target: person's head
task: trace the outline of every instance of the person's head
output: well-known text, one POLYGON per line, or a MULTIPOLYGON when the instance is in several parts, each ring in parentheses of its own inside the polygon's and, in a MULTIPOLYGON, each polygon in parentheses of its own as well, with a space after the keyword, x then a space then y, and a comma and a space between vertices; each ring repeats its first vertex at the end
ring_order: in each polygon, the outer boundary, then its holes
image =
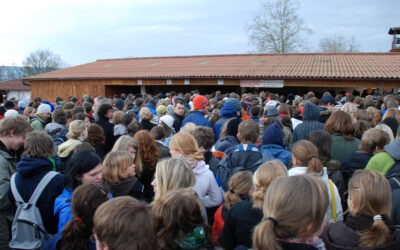
POLYGON ((33 117, 36 111, 35 108, 31 107, 27 107, 27 109, 26 107, 23 113, 24 115, 29 117, 33 117))
POLYGON ((159 120, 158 125, 164 128, 165 133, 165 137, 168 138, 171 134, 174 128, 173 126, 174 120, 175 119, 171 116, 169 115, 165 115, 159 118, 159 120))
POLYGON ((374 127, 378 129, 379 129, 385 132, 389 135, 390 141, 391 142, 395 139, 393 133, 391 129, 388 125, 381 123, 378 124, 374 127))
POLYGON ((87 128, 85 122, 81 120, 74 120, 76 121, 72 121, 69 125, 69 131, 68 135, 70 139, 78 139, 82 140, 86 139, 87 135, 87 128))
POLYGON ((318 156, 321 162, 326 162, 330 160, 331 158, 331 151, 333 140, 331 134, 324 130, 315 130, 317 131, 313 131, 308 134, 308 140, 310 141, 317 147, 318 151, 318 156))
POLYGON ((265 193, 272 181, 279 177, 283 176, 287 176, 287 168, 283 165, 281 161, 277 160, 271 160, 273 161, 268 161, 262 164, 256 171, 253 176, 253 190, 252 195, 253 203, 253 207, 261 209, 263 205, 265 193))
POLYGON ((94 223, 94 232, 96 240, 96 250, 110 250, 127 249, 136 250, 145 249, 154 250, 159 249, 158 245, 158 241, 155 235, 154 224, 154 218, 148 205, 141 203, 135 199, 130 197, 125 196, 115 198, 104 203, 96 210, 93 221, 94 223))
POLYGON ((111 183, 117 183, 131 176, 135 176, 135 168, 134 159, 131 153, 124 151, 113 151, 108 153, 105 158, 103 162, 103 179, 111 183))
POLYGON ((32 130, 31 126, 23 116, 18 115, 10 117, 3 118, 0 122, 0 140, 5 146, 9 150, 17 150, 21 148, 24 144, 26 134, 32 130))
POLYGON ((157 201, 168 192, 174 190, 182 188, 193 187, 196 181, 192 168, 188 164, 187 160, 181 157, 171 158, 161 160, 157 165, 155 174, 155 178, 151 184, 152 184, 155 194, 154 200, 157 201))
POLYGON ((251 120, 245 120, 239 124, 238 130, 238 134, 237 136, 241 144, 254 144, 258 141, 259 137, 259 126, 255 121, 251 120))
POLYGON ((24 151, 23 155, 29 158, 49 158, 53 156, 55 151, 55 147, 52 138, 44 131, 34 131, 27 134, 24 145, 24 151))
POLYGON ((201 151, 207 151, 211 149, 214 144, 214 134, 212 129, 208 127, 203 126, 199 126, 193 133, 193 135, 197 143, 200 150, 201 151))
POLYGON ((88 135, 86 139, 86 141, 90 143, 93 146, 105 145, 105 140, 104 131, 102 127, 96 124, 92 124, 88 129, 88 135))
POLYGON ((100 184, 101 182, 103 168, 102 165, 102 160, 96 153, 86 150, 79 150, 72 154, 70 163, 70 167, 66 170, 65 177, 65 182, 64 186, 69 188, 76 189, 79 185, 84 184, 100 184))
POLYGON ((122 119, 122 123, 126 128, 131 122, 136 121, 137 121, 136 118, 136 113, 134 112, 129 112, 125 114, 124 115, 122 119))
POLYGON ((53 114, 52 118, 54 123, 57 123, 62 125, 66 125, 67 121, 67 115, 65 111, 66 110, 60 109, 56 109, 53 113, 53 114))
POLYGON ((114 145, 112 149, 112 151, 126 151, 132 154, 136 168, 135 171, 138 176, 140 176, 142 171, 142 166, 141 162, 140 157, 138 154, 138 143, 131 136, 125 135, 121 135, 117 140, 114 145))
POLYGON ((385 176, 378 172, 373 170, 357 170, 353 175, 349 182, 348 189, 349 196, 347 201, 350 213, 353 215, 361 215, 370 217, 371 219, 377 215, 384 218, 374 218, 372 226, 368 230, 361 233, 360 236, 360 246, 365 247, 370 247, 382 245, 386 243, 390 240, 390 231, 383 220, 390 217, 392 196, 390 186, 385 176))
POLYGON ((263 207, 263 211, 264 217, 261 223, 256 226, 253 236, 253 248, 257 250, 268 248, 274 250, 280 249, 279 239, 296 238, 307 238, 318 235, 324 222, 325 215, 329 202, 327 186, 318 178, 310 175, 297 175, 299 176, 281 177, 273 181, 266 192, 263 207))
POLYGON ((94 184, 83 184, 74 191, 71 204, 71 210, 74 218, 68 222, 62 231, 62 238, 61 240, 63 249, 88 249, 89 241, 92 234, 93 224, 93 217, 95 212, 98 207, 109 199, 109 195, 101 186, 94 184))
POLYGON ((83 103, 82 106, 84 109, 84 113, 91 113, 93 105, 89 102, 87 101, 83 103))
POLYGON ((330 133, 341 133, 343 136, 345 140, 354 140, 354 136, 356 131, 356 128, 350 115, 347 113, 343 111, 335 111, 329 118, 326 122, 325 125, 325 130, 330 133))
POLYGON ((113 124, 116 125, 121 124, 122 122, 123 117, 125 113, 122 111, 118 111, 114 112, 112 119, 113 124))
POLYGON ((371 154, 375 154, 383 151, 384 150, 384 146, 390 143, 390 136, 384 131, 380 129, 375 128, 371 128, 364 132, 359 146, 359 151, 362 152, 371 154))
POLYGON ((171 137, 169 145, 170 152, 172 157, 184 156, 191 160, 204 160, 204 156, 203 155, 199 149, 197 143, 195 139, 191 134, 184 132, 180 132, 171 137))
POLYGON ((186 132, 190 134, 191 134, 195 131, 197 127, 196 124, 193 123, 193 122, 189 122, 185 124, 180 131, 181 132, 186 132))
POLYGON ((154 170, 156 166, 158 159, 159 150, 157 146, 156 142, 150 133, 146 130, 139 130, 134 136, 135 141, 138 143, 138 150, 137 154, 140 158, 144 168, 145 166, 152 170, 154 170))
POLYGON ((65 100, 61 97, 57 96, 55 99, 56 104, 57 103, 60 103, 64 101, 65 100))
POLYGON ((45 103, 41 104, 40 105, 37 110, 37 113, 41 115, 43 118, 48 119, 51 115, 51 108, 49 104, 43 104, 45 103))
POLYGON ((290 117, 290 110, 289 105, 282 103, 283 104, 279 105, 278 110, 279 114, 285 114, 285 115, 290 117))
POLYGON ((179 99, 176 99, 174 103, 174 112, 177 114, 182 116, 184 112, 184 104, 183 100, 179 99))
POLYGON ((131 121, 127 127, 127 130, 129 134, 129 135, 134 136, 136 133, 137 132, 143 129, 143 127, 141 123, 137 121, 132 121, 132 123, 131 121))
POLYGON ((307 167, 306 173, 316 173, 322 175, 323 173, 323 167, 321 162, 318 157, 318 150, 316 146, 311 142, 307 140, 300 140, 295 143, 292 150, 292 160, 294 165, 297 166, 303 166, 307 167))
POLYGON ((163 249, 172 249, 185 248, 183 242, 188 233, 192 233, 196 229, 201 234, 205 235, 200 245, 195 248, 203 247, 207 244, 209 233, 208 227, 203 218, 201 212, 201 204, 195 192, 191 187, 186 189, 180 189, 169 192, 162 197, 156 202, 154 202, 152 210, 155 217, 155 228, 157 237, 163 249))
POLYGON ((252 180, 253 176, 251 172, 249 171, 240 171, 233 175, 229 180, 229 191, 225 193, 224 198, 225 203, 224 204, 227 209, 229 209, 236 203, 242 200, 248 199, 252 188, 253 187, 252 180))
POLYGON ((144 107, 140 109, 140 118, 143 120, 151 120, 153 119, 153 115, 149 108, 145 107, 144 107))
POLYGON ((252 117, 256 117, 260 116, 262 109, 258 106, 253 106, 251 109, 251 115, 252 117))
POLYGON ((113 113, 113 108, 111 104, 107 103, 102 103, 97 109, 97 113, 99 117, 106 119, 112 119, 113 113))
POLYGON ((71 111, 73 117, 75 114, 81 113, 84 113, 85 111, 84 107, 80 106, 75 106, 71 111))
POLYGON ((152 128, 150 132, 155 140, 162 141, 164 141, 165 137, 165 131, 163 127, 159 126, 156 126, 152 128))

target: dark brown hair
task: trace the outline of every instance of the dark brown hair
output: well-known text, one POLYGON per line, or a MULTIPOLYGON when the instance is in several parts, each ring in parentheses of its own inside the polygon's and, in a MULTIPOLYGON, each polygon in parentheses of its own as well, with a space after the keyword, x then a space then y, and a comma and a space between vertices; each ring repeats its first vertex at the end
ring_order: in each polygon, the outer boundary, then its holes
POLYGON ((194 130, 193 135, 197 143, 199 148, 203 147, 205 150, 209 150, 214 144, 214 134, 212 129, 208 127, 200 126, 201 127, 197 127, 195 131, 194 130))
POLYGON ((105 144, 105 140, 104 131, 102 127, 96 124, 92 124, 88 129, 88 135, 86 139, 86 141, 92 145, 94 147, 105 144))
POLYGON ((29 158, 48 158, 53 156, 54 155, 55 147, 52 139, 46 132, 42 131, 33 131, 28 134, 25 140, 25 144, 24 151, 23 155, 29 158))
POLYGON ((14 135, 22 136, 31 131, 32 129, 29 123, 27 122, 26 117, 19 115, 15 116, 14 116, 3 118, 0 122, 0 136, 10 136, 10 132, 13 132, 14 135))
POLYGON ((343 136, 345 140, 349 140, 350 141, 354 140, 354 136, 356 131, 356 127, 353 122, 351 116, 347 112, 341 111, 335 111, 326 122, 325 126, 325 130, 330 133, 341 133, 343 136))

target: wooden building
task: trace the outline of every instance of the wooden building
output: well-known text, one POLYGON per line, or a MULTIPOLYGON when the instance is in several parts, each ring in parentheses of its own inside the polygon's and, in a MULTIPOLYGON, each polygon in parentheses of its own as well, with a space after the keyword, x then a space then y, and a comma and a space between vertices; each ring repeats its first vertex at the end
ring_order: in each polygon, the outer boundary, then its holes
POLYGON ((325 89, 372 88, 400 88, 400 53, 396 52, 386 53, 319 53, 297 54, 256 54, 222 55, 134 58, 98 60, 94 62, 25 78, 24 82, 31 86, 32 97, 39 96, 46 100, 53 101, 57 95, 65 99, 72 95, 82 99, 83 94, 110 96, 115 94, 144 92, 187 91, 193 89, 198 89, 203 93, 217 90, 226 91, 240 91, 244 88, 264 88, 278 92, 304 92, 308 90, 325 89))

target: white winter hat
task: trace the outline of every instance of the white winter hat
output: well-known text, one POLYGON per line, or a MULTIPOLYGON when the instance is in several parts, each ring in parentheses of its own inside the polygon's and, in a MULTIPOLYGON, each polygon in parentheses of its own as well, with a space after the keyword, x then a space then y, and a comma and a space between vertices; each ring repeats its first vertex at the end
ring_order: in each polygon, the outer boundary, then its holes
POLYGON ((50 105, 46 104, 42 104, 38 107, 38 111, 37 112, 41 114, 49 113, 49 114, 51 113, 51 109, 50 105))
POLYGON ((15 110, 11 109, 9 111, 8 109, 4 116, 5 117, 17 116, 18 114, 19 113, 15 110))
POLYGON ((174 118, 170 115, 165 115, 161 117, 160 120, 161 121, 170 128, 174 127, 173 126, 174 118))

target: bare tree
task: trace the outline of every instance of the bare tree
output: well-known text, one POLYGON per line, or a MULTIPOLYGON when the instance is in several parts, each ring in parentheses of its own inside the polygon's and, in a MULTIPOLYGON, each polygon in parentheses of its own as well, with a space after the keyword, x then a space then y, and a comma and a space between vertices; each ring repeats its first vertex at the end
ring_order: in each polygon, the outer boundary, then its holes
POLYGON ((334 36, 322 38, 319 42, 319 50, 322 52, 331 53, 352 52, 359 52, 360 45, 359 44, 354 37, 352 37, 348 39, 341 35, 334 35, 334 36))
POLYGON ((258 52, 285 53, 298 51, 305 47, 303 36, 304 34, 311 33, 311 30, 305 25, 303 21, 298 15, 299 3, 294 0, 277 0, 274 2, 267 1, 269 2, 264 3, 260 11, 253 19, 252 24, 248 26, 249 38, 250 43, 254 45, 258 52))
POLYGON ((24 76, 28 76, 33 75, 40 74, 56 70, 64 66, 64 63, 59 55, 55 54, 47 49, 38 49, 30 53, 30 55, 26 57, 22 63, 23 67, 24 67, 23 72, 24 76))

